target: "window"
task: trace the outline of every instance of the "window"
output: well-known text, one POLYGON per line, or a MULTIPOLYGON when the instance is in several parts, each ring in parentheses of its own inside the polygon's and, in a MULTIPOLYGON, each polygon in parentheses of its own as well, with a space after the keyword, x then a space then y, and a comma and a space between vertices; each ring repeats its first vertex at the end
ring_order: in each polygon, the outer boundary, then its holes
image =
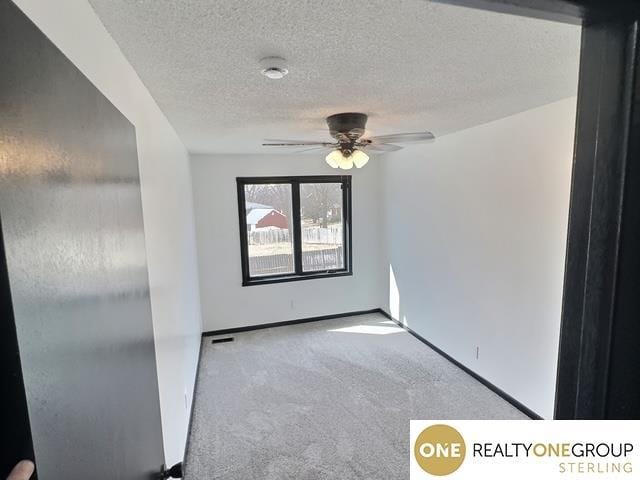
POLYGON ((308 177, 261 177, 237 179, 240 225, 243 285, 250 285, 347 275, 351 275, 351 176, 346 176, 308 177))

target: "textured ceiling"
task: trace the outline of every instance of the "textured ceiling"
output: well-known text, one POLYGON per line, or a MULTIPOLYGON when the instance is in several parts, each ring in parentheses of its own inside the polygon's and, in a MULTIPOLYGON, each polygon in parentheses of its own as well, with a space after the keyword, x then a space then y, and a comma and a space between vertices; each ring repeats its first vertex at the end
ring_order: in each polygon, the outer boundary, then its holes
POLYGON ((580 27, 412 0, 90 0, 95 10, 191 152, 231 153, 264 152, 260 144, 264 138, 329 139, 324 120, 327 115, 345 111, 358 111, 370 114, 368 129, 376 134, 429 129, 440 136, 576 94, 580 27), (260 75, 259 58, 272 55, 286 57, 290 74, 277 82, 260 75))

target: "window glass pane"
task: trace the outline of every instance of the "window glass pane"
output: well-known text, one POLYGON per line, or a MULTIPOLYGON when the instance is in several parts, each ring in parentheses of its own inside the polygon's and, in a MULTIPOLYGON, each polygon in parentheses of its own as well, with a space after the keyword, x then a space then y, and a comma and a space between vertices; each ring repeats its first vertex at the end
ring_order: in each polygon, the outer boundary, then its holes
POLYGON ((342 192, 341 183, 301 183, 300 188, 300 197, 302 244, 302 270, 308 272, 344 268, 342 192))
POLYGON ((246 184, 245 189, 245 200, 249 265, 250 276, 255 277, 278 274, 294 273, 293 238, 293 231, 291 222, 292 202, 291 184, 246 184))

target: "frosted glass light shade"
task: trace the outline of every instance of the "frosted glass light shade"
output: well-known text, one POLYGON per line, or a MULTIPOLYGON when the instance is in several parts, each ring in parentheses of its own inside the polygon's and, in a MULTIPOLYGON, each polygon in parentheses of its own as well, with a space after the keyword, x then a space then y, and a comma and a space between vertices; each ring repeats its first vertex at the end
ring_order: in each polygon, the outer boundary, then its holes
POLYGON ((354 150, 350 158, 357 168, 361 168, 365 166, 369 160, 369 156, 364 152, 360 150, 354 150))
POLYGON ((341 160, 339 163, 339 168, 346 170, 352 169, 353 167, 353 161, 350 155, 347 157, 343 155, 341 160))
POLYGON ((334 150, 328 154, 325 159, 328 165, 332 167, 333 168, 339 168, 341 160, 342 160, 343 156, 341 151, 339 150, 334 150))
POLYGON ((334 150, 327 155, 325 159, 327 163, 333 168, 350 169, 353 167, 353 161, 350 156, 348 157, 344 155, 342 151, 338 150, 334 150))

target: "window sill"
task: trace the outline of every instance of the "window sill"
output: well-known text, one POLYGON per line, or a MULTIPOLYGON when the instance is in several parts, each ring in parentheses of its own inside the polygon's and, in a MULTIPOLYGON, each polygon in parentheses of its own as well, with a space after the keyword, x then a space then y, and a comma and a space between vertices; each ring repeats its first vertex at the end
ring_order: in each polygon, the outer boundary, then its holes
POLYGON ((295 274, 275 277, 255 278, 249 280, 243 281, 242 286, 248 286, 263 285, 277 283, 293 282, 298 281, 337 277, 352 276, 354 272, 350 271, 338 271, 336 272, 327 272, 311 273, 300 275, 295 274))

